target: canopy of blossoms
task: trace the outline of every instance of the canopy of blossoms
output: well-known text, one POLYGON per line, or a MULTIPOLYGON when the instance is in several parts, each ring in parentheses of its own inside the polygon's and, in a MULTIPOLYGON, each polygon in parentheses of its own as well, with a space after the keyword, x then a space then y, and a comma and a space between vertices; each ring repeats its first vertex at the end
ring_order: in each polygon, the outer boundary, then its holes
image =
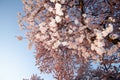
POLYGON ((19 19, 20 29, 24 30, 28 30, 26 32, 26 36, 29 41, 29 50, 34 44, 36 51, 36 63, 41 71, 43 72, 50 73, 55 73, 54 77, 58 80, 69 80, 74 79, 77 74, 76 73, 81 65, 90 60, 98 60, 100 61, 103 54, 112 55, 113 53, 117 53, 120 47, 120 27, 117 27, 118 22, 116 22, 118 18, 117 14, 117 3, 115 6, 111 6, 103 0, 98 0, 100 1, 93 0, 93 2, 91 2, 91 0, 79 0, 23 0, 24 7, 23 8, 24 12, 23 14, 19 13, 19 19), (116 12, 111 12, 111 14, 109 14, 115 7, 116 11, 116 12))

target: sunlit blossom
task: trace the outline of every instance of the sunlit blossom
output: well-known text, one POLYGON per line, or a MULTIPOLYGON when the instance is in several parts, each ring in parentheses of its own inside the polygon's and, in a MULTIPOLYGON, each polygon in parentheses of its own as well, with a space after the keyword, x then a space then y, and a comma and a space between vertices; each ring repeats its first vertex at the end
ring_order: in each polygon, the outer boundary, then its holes
POLYGON ((50 21, 49 26, 55 27, 56 26, 57 26, 55 22, 55 19, 51 19, 51 23, 50 21))
POLYGON ((51 2, 55 2, 57 0, 50 0, 51 2))
POLYGON ((61 22, 61 20, 62 20, 60 16, 56 16, 55 19, 57 23, 61 22))

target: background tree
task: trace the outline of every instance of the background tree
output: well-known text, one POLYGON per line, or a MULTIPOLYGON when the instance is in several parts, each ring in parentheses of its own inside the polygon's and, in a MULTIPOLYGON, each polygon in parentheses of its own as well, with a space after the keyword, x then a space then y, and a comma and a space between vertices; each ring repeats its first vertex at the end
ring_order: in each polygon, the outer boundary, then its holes
POLYGON ((34 74, 33 74, 30 79, 22 79, 25 80, 43 80, 45 79, 41 79, 39 75, 38 77, 36 73, 36 75, 34 74))
POLYGON ((28 30, 26 32, 26 36, 29 41, 28 49, 29 48, 30 50, 33 44, 35 47, 36 53, 35 51, 36 64, 41 71, 41 72, 50 73, 54 73, 54 77, 58 80, 71 80, 76 78, 76 77, 81 74, 77 74, 77 73, 83 65, 87 64, 90 60, 94 60, 101 61, 103 56, 103 54, 110 55, 111 55, 119 51, 120 43, 120 29, 119 25, 120 19, 119 19, 120 14, 119 9, 120 11, 120 1, 118 0, 66 0, 23 0, 24 7, 23 8, 24 13, 23 14, 19 13, 19 19, 20 29, 24 30, 28 30))
POLYGON ((31 80, 44 80, 40 78, 41 77, 33 74, 30 79, 31 80))

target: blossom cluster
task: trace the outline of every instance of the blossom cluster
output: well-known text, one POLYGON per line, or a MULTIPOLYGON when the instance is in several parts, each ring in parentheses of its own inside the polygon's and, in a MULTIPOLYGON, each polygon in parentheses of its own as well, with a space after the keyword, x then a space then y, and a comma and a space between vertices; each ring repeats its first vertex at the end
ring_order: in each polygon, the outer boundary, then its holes
MULTIPOLYGON (((66 8, 62 6, 65 2, 65 0, 50 0, 54 6, 52 6, 49 4, 48 3, 42 4, 42 2, 39 2, 35 5, 39 6, 43 6, 44 7, 43 10, 41 8, 41 12, 38 13, 38 12, 40 9, 33 10, 27 7, 33 6, 31 5, 35 3, 30 0, 29 1, 23 0, 23 3, 26 4, 24 7, 28 12, 29 13, 30 11, 30 13, 27 17, 23 17, 23 20, 30 25, 25 27, 30 30, 32 31, 30 32, 28 32, 27 35, 29 39, 32 38, 32 42, 35 43, 42 42, 44 46, 47 50, 51 50, 52 49, 56 51, 59 51, 59 47, 61 46, 66 47, 71 50, 76 51, 76 52, 79 56, 81 54, 86 58, 90 57, 91 54, 89 53, 94 53, 94 50, 98 55, 102 55, 102 54, 107 52, 108 48, 106 48, 106 42, 105 38, 109 35, 112 39, 115 39, 119 37, 117 34, 112 34, 113 30, 114 30, 113 25, 114 24, 109 23, 105 29, 101 29, 100 27, 102 26, 92 24, 92 22, 102 21, 104 19, 100 18, 94 17, 89 14, 83 14, 82 16, 85 18, 84 21, 86 24, 87 25, 83 25, 80 21, 79 16, 80 18, 80 15, 76 15, 76 11, 74 10, 78 9, 75 7, 68 9, 70 10, 63 11, 68 8, 66 8), (86 29, 90 29, 92 33, 86 32, 86 29), (78 17, 73 16, 73 18, 71 18, 73 13, 74 14, 78 17), (42 20, 42 16, 44 16, 45 20, 42 20), (93 37, 95 38, 92 42, 91 38, 93 37), (77 53, 77 51, 81 52, 83 53, 77 53), (48 19, 47 15, 48 13, 49 17, 48 19), (41 15, 44 13, 46 15, 41 15), (34 19, 34 17, 37 14, 37 15, 34 19), (38 22, 36 25, 35 22, 38 22), (41 5, 37 5, 38 3, 41 5), (65 17, 62 16, 65 15, 65 17), (85 55, 86 53, 87 57, 85 55), (27 5, 26 3, 27 1, 27 5), (55 16, 52 16, 53 15, 55 16), (73 23, 70 23, 71 22, 73 23), (71 24, 68 24, 69 23, 71 24), (68 27, 65 27, 66 26, 68 27)), ((114 20, 111 16, 107 19, 115 23, 115 18, 114 20)))

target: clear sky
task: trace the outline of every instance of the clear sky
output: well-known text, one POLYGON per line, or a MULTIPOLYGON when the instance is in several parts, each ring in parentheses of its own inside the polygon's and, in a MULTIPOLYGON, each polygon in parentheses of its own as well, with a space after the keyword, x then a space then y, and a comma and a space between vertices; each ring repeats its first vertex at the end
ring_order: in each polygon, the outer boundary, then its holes
MULTIPOLYGON (((18 41, 15 36, 22 35, 23 35, 23 32, 19 30, 19 27, 17 21, 17 13, 22 10, 23 4, 22 6, 21 0, 0 0, 0 80, 22 80, 24 78, 30 78, 30 76, 34 73, 39 75, 40 72, 39 71, 35 65, 35 61, 33 51, 31 51, 27 49, 27 44, 28 46, 27 40, 18 41)), ((45 80, 53 80, 51 76, 43 75, 41 76, 45 78, 45 80)))

